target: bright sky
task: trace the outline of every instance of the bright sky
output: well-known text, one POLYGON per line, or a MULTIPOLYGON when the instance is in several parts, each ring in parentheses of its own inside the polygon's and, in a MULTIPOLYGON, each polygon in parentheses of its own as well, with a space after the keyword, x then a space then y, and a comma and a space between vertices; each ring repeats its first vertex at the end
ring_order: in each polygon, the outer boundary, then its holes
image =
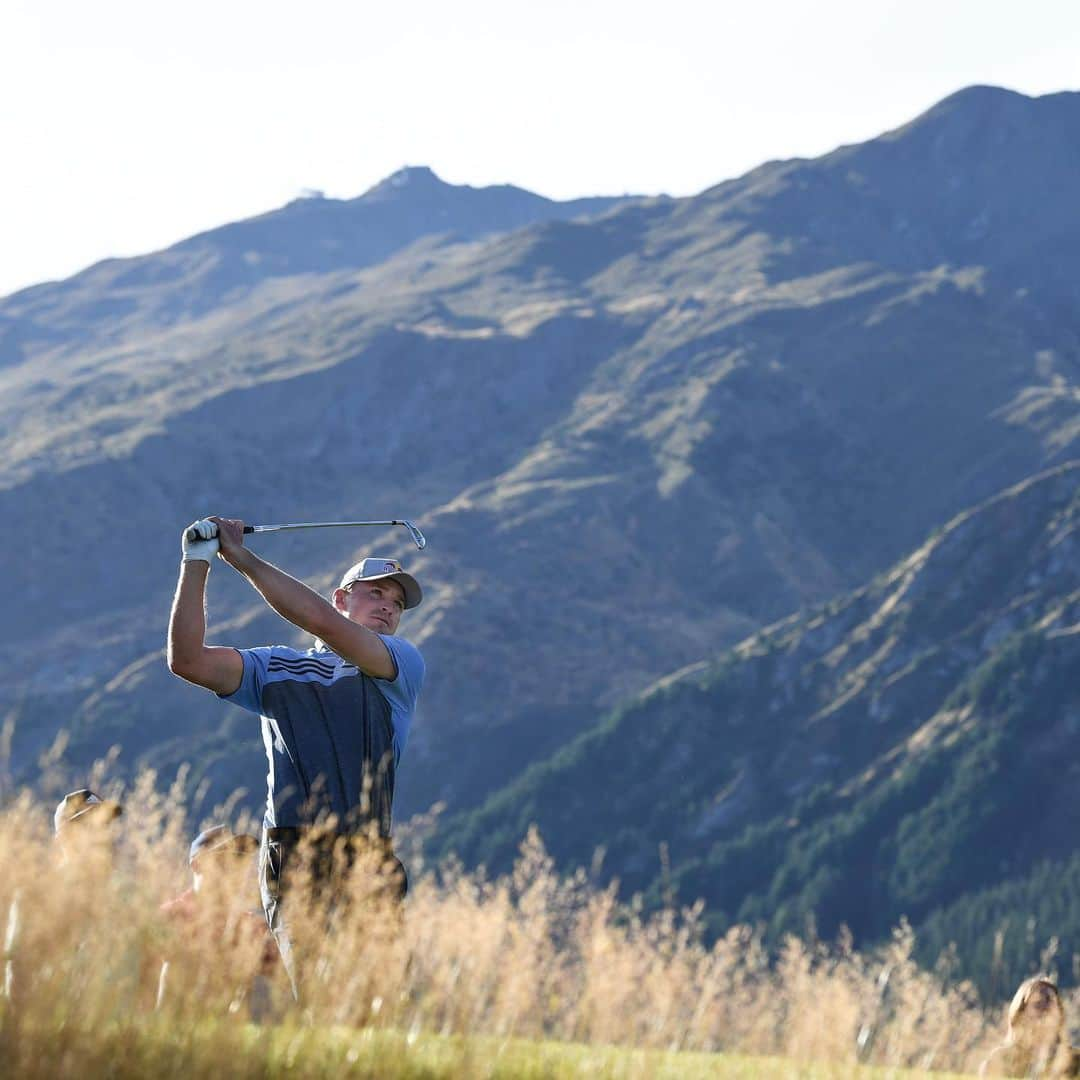
POLYGON ((772 158, 817 154, 897 126, 965 84, 990 83, 1032 94, 1080 88, 1080 3, 1073 0, 742 0, 412 0, 402 3, 357 0, 197 0, 171 5, 132 0, 3 0, 0 21, 0 295, 42 280, 64 277, 103 257, 152 251, 203 229, 273 208, 312 188, 340 197, 354 197, 402 165, 430 165, 445 180, 476 185, 509 181, 555 198, 628 192, 690 194, 772 158))

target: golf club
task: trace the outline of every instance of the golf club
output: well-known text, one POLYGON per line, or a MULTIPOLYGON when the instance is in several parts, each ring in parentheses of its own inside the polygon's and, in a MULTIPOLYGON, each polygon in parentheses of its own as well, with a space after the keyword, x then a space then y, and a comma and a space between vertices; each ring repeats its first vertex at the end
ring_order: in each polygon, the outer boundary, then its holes
MULTIPOLYGON (((426 539, 420 531, 410 520, 395 520, 373 521, 318 522, 257 525, 246 525, 242 531, 246 534, 298 529, 335 528, 350 527, 376 527, 405 526, 417 548, 423 550, 426 546, 426 539)), ((187 536, 189 541, 196 541, 200 538, 193 529, 188 529, 187 536)))

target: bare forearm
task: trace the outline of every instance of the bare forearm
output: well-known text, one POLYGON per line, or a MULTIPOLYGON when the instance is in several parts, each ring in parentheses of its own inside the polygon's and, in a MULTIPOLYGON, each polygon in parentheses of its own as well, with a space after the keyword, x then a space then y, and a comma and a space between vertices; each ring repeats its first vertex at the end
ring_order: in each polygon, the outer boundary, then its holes
POLYGON ((201 561, 182 562, 168 627, 167 655, 170 668, 177 671, 197 660, 204 648, 206 627, 205 590, 209 567, 208 563, 201 561))
POLYGON ((168 664, 171 671, 185 680, 220 694, 231 694, 239 687, 243 672, 243 660, 235 648, 207 646, 205 642, 206 625, 205 588, 210 564, 201 560, 183 562, 170 618, 167 651, 168 664))
POLYGON ((244 548, 230 550, 226 558, 253 586, 276 613, 294 625, 320 639, 330 649, 355 664, 363 672, 377 678, 390 679, 396 677, 396 666, 389 652, 377 633, 348 619, 324 598, 301 582, 244 548))
POLYGON ((363 672, 376 678, 389 679, 396 677, 396 665, 387 647, 377 632, 353 620, 306 585, 256 555, 243 545, 243 521, 213 516, 210 520, 217 524, 221 557, 242 574, 260 594, 271 609, 292 624, 322 640, 329 649, 355 664, 363 672))
POLYGON ((245 548, 231 563, 251 584, 278 615, 300 628, 316 636, 323 637, 329 627, 341 618, 329 602, 302 582, 245 548))

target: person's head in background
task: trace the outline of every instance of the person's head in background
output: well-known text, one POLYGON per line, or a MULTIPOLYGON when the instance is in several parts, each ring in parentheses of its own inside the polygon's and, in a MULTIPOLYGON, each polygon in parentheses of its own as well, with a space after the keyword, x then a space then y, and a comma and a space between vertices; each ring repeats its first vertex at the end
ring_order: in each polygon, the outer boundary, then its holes
POLYGON ((83 788, 68 793, 58 804, 54 812, 54 839, 65 862, 87 858, 111 856, 116 833, 116 823, 123 813, 122 805, 114 801, 104 799, 89 789, 83 788))
POLYGON ((1062 1035, 1065 1025, 1065 1014, 1058 987, 1046 975, 1037 975, 1021 983, 1013 998, 1008 1011, 1008 1038, 1014 1045, 1027 1046, 1042 1045, 1056 1040, 1062 1035))
POLYGON ((192 874, 192 888, 197 893, 219 884, 229 884, 240 881, 248 869, 253 869, 251 859, 258 847, 258 841, 251 835, 234 833, 227 825, 214 825, 202 831, 193 841, 189 850, 189 864, 192 874))

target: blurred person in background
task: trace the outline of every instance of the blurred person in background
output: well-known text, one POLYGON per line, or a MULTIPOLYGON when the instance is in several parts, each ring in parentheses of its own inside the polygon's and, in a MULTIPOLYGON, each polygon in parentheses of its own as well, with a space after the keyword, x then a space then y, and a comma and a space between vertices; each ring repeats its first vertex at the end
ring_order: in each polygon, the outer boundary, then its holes
POLYGON ((115 837, 114 823, 122 816, 123 808, 118 802, 104 799, 89 789, 83 788, 68 793, 55 808, 53 821, 54 837, 62 862, 68 863, 92 857, 107 858, 112 856, 115 837))
POLYGON ((189 866, 193 880, 188 889, 161 906, 161 911, 172 918, 189 918, 195 914, 200 896, 204 899, 211 893, 223 889, 235 896, 238 906, 249 905, 252 898, 249 894, 254 891, 254 856, 259 846, 258 840, 251 835, 234 833, 228 826, 218 824, 205 829, 193 840, 189 849, 189 866))
POLYGON ((219 974, 238 985, 230 1000, 235 1001, 247 997, 251 1013, 257 1017, 266 1013, 270 989, 265 980, 277 970, 278 947, 268 929, 258 899, 255 856, 260 844, 254 836, 234 832, 226 825, 218 824, 201 831, 190 846, 188 859, 193 883, 183 892, 159 908, 182 938, 183 946, 173 946, 173 957, 162 962, 157 995, 157 1007, 161 1009, 169 982, 178 978, 173 970, 180 950, 196 972, 213 956, 220 968, 219 974))
POLYGON ((139 890, 133 851, 124 844, 125 809, 119 802, 103 798, 86 787, 68 793, 56 806, 53 819, 57 880, 55 890, 71 900, 63 906, 63 924, 57 927, 53 940, 61 956, 94 974, 86 979, 98 979, 109 986, 109 994, 95 997, 95 1008, 102 1021, 123 1016, 152 1001, 154 964, 139 942, 139 890))
POLYGON ((1071 1077, 1080 1075, 1080 1051, 1070 1045, 1064 1007, 1057 987, 1048 976, 1038 975, 1023 982, 1017 990, 1009 1007, 1005 1040, 980 1064, 979 1075, 985 1077, 1071 1077))

